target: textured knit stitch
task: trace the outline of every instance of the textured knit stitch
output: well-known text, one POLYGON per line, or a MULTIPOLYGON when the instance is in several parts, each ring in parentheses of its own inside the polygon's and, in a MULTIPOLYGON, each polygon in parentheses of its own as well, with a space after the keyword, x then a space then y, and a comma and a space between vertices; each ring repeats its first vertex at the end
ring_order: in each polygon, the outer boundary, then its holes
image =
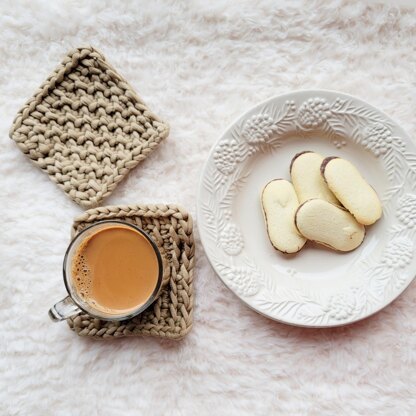
POLYGON ((103 55, 92 47, 73 49, 33 96, 17 114, 10 132, 10 137, 18 144, 19 148, 73 199, 77 203, 86 208, 97 206, 103 198, 109 196, 116 186, 130 170, 149 155, 168 134, 170 128, 150 111, 127 82, 108 63, 103 55))
POLYGON ((146 231, 156 243, 162 255, 164 266, 164 280, 165 284, 158 299, 147 309, 139 315, 131 319, 119 322, 102 321, 91 317, 87 314, 82 314, 68 320, 69 325, 78 335, 100 338, 131 336, 153 336, 174 339, 179 339, 186 335, 192 327, 193 305, 194 246, 192 217, 183 209, 175 205, 130 205, 126 206, 110 206, 91 209, 75 219, 72 231, 73 237, 84 228, 100 220, 118 219, 134 224, 146 231))

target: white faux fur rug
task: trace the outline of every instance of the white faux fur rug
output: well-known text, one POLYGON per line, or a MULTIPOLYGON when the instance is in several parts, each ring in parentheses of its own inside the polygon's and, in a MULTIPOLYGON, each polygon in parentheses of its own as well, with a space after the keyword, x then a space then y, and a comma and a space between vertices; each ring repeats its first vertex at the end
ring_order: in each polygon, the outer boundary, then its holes
POLYGON ((70 48, 90 43, 104 52, 110 62, 127 78, 154 111, 171 124, 171 137, 124 181, 105 203, 176 202, 195 212, 195 199, 201 167, 221 131, 244 110, 269 97, 296 89, 319 88, 341 90, 363 98, 390 115, 411 134, 416 134, 416 11, 354 1, 192 1, 92 2, 32 1, 0 2, 0 205, 1 209, 0 262, 1 351, 0 356, 0 415, 169 415, 416 415, 416 284, 412 285, 394 304, 372 318, 345 328, 329 330, 310 330, 290 327, 266 319, 246 307, 220 282, 209 265, 198 238, 195 323, 193 331, 180 343, 138 338, 99 342, 78 338, 63 324, 52 324, 47 316, 48 307, 65 295, 60 267, 73 217, 82 211, 22 155, 7 133, 16 112, 70 48))

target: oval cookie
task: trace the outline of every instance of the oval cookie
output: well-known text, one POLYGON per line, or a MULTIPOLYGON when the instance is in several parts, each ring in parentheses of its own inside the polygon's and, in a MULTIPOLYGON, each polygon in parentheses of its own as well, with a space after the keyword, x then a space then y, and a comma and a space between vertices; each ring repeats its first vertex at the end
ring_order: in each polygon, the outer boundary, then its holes
POLYGON ((306 151, 299 153, 292 159, 290 167, 290 172, 293 186, 297 194, 300 203, 302 203, 309 199, 316 198, 323 199, 334 204, 339 204, 339 202, 334 195, 329 189, 324 179, 321 174, 321 165, 324 159, 324 157, 317 153, 310 151, 306 151))
POLYGON ((261 197, 261 201, 268 234, 270 240, 274 248, 284 253, 293 253, 297 252, 304 246, 306 239, 300 235, 296 228, 294 220, 295 214, 299 204, 297 196, 291 183, 282 179, 277 179, 268 183, 264 188, 261 197))
POLYGON ((336 157, 328 157, 322 163, 321 168, 321 172, 329 188, 335 195, 342 204, 355 218, 360 223, 366 225, 370 225, 376 222, 382 216, 382 209, 380 201, 374 189, 366 182, 353 164, 346 160, 336 157))
POLYGON ((345 252, 355 250, 362 242, 365 235, 365 229, 363 225, 359 224, 349 212, 335 205, 320 199, 311 199, 300 205, 295 216, 295 224, 300 233, 306 238, 336 250, 345 252))

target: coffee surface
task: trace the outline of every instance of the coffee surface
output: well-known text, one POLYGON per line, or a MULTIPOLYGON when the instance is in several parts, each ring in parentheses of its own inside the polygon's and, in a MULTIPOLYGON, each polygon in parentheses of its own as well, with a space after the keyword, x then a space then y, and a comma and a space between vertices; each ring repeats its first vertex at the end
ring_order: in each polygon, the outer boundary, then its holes
POLYGON ((77 292, 86 303, 96 310, 115 315, 132 312, 147 301, 155 289, 157 284, 159 269, 158 258, 150 242, 138 231, 122 226, 111 226, 111 227, 100 230, 86 239, 79 247, 73 258, 72 265, 72 281, 77 292))

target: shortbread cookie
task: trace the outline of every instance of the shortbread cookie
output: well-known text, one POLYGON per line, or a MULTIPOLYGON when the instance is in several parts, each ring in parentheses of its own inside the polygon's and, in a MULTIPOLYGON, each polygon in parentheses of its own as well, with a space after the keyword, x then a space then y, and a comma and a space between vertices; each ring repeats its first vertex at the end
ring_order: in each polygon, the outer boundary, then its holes
POLYGON ((375 191, 363 178, 355 166, 348 161, 337 157, 330 157, 323 160, 321 167, 321 172, 329 188, 335 195, 342 204, 355 218, 360 223, 364 225, 370 225, 374 223, 381 217, 382 213, 381 203, 375 191))
POLYGON ((295 223, 298 230, 305 238, 334 249, 343 252, 351 251, 361 245, 365 235, 365 229, 363 225, 359 224, 349 212, 340 207, 320 199, 311 199, 300 205, 295 214, 295 223))
POLYGON ((296 253, 304 246, 306 239, 300 235, 295 226, 294 217, 299 204, 296 193, 291 183, 282 179, 276 179, 268 183, 263 190, 261 197, 261 201, 265 218, 268 236, 274 248, 284 253, 296 253))
POLYGON ((330 191, 321 174, 320 168, 323 161, 324 157, 317 153, 310 151, 305 151, 295 155, 291 162, 290 168, 290 172, 293 186, 297 194, 300 203, 302 203, 309 199, 316 198, 323 199, 334 204, 339 204, 339 202, 331 191, 330 191))

